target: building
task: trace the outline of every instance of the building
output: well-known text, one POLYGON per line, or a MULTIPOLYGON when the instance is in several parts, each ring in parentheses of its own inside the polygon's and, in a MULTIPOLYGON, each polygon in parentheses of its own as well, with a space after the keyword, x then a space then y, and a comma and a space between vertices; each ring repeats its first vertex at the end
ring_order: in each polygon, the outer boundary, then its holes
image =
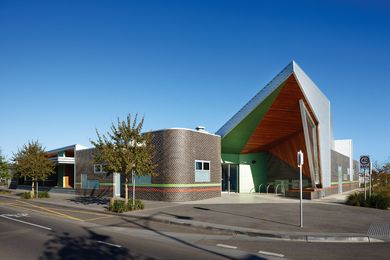
MULTIPOLYGON (((310 199, 357 188, 358 176, 355 172, 356 163, 352 158, 352 140, 334 140, 331 116, 331 105, 329 100, 297 64, 293 61, 289 64, 214 134, 208 133, 202 127, 195 130, 174 128, 151 132, 153 143, 156 149, 155 161, 158 165, 156 170, 157 176, 136 177, 136 190, 138 198, 156 200, 178 201, 197 200, 220 196, 221 192, 237 192, 241 193, 260 192, 282 192, 288 196, 298 196, 299 176, 297 165, 297 153, 300 149, 304 154, 303 177, 304 197, 310 199)), ((42 185, 53 189, 71 191, 81 194, 103 196, 123 196, 123 181, 119 174, 104 173, 102 165, 93 163, 95 150, 78 145, 74 145, 49 151, 48 155, 57 165, 55 175, 51 176, 47 182, 42 185)), ((19 184, 26 184, 27 180, 20 180, 19 184)))
POLYGON ((297 64, 293 61, 289 64, 224 125, 217 132, 221 137, 222 169, 222 191, 247 192, 271 190, 281 189, 286 190, 287 196, 298 196, 299 176, 297 164, 297 151, 302 150, 304 154, 303 181, 305 189, 304 196, 308 198, 316 198, 337 192, 357 187, 357 176, 355 176, 352 164, 352 140, 337 141, 333 140, 333 130, 331 118, 331 105, 329 100, 297 64))

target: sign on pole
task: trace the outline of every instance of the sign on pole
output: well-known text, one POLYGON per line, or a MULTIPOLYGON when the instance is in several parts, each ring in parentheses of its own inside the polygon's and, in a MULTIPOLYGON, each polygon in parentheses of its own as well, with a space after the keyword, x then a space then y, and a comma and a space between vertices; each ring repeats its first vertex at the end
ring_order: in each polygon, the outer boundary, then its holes
POLYGON ((364 195, 365 201, 367 198, 366 181, 366 169, 370 169, 370 157, 367 155, 361 155, 360 158, 359 163, 360 161, 360 169, 363 170, 364 176, 364 195))
POLYGON ((370 157, 367 155, 361 155, 360 158, 360 169, 364 170, 369 169, 370 163, 370 157))

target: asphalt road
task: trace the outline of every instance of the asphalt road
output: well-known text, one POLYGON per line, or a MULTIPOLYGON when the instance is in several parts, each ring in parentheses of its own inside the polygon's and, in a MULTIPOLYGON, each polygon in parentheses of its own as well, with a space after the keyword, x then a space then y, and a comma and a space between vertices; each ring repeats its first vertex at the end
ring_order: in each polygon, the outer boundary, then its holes
POLYGON ((322 243, 290 242, 235 235, 224 233, 217 233, 197 229, 152 222, 144 219, 129 218, 125 217, 52 206, 43 206, 32 201, 8 199, 0 197, 0 259, 283 259, 389 259, 390 251, 390 243, 322 243))

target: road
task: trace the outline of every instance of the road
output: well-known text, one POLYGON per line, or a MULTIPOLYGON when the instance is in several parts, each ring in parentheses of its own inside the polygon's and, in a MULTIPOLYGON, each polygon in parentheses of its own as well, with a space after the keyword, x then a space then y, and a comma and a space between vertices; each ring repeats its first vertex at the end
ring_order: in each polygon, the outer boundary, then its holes
POLYGON ((0 197, 0 259, 283 259, 315 259, 319 257, 323 259, 387 259, 390 254, 390 245, 386 243, 323 243, 290 242, 222 233, 218 233, 186 227, 181 227, 160 223, 152 222, 146 219, 141 219, 110 215, 82 210, 43 205, 32 201, 18 200, 0 197))

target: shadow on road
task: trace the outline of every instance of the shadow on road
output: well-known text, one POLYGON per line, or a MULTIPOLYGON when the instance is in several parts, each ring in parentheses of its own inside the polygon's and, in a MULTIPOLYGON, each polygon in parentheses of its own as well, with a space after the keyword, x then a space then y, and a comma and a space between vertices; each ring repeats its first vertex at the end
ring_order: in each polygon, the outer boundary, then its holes
MULTIPOLYGON (((149 219, 152 218, 157 215, 162 214, 167 214, 165 213, 157 213, 155 214, 143 219, 144 223, 139 223, 135 221, 133 221, 127 218, 123 218, 121 219, 125 222, 153 232, 161 236, 166 238, 177 242, 186 246, 188 246, 214 255, 217 256, 228 259, 237 259, 235 258, 225 254, 220 253, 204 248, 201 247, 194 244, 173 236, 169 235, 151 227, 150 228, 149 219)), ((260 260, 265 259, 256 255, 249 254, 245 257, 240 259, 249 260, 260 260)))
POLYGON ((120 248, 105 244, 103 243, 110 243, 110 236, 101 235, 86 229, 88 235, 80 236, 72 236, 66 232, 59 234, 54 233, 50 235, 51 239, 45 243, 45 250, 39 260, 74 259, 124 259, 136 259, 137 255, 131 256, 127 248, 120 248))
POLYGON ((235 216, 248 218, 265 221, 265 222, 269 222, 277 224, 286 225, 288 226, 299 227, 300 225, 288 223, 272 220, 263 218, 259 218, 250 216, 243 215, 229 212, 217 210, 202 207, 198 207, 196 206, 192 208, 206 211, 210 211, 235 216))

